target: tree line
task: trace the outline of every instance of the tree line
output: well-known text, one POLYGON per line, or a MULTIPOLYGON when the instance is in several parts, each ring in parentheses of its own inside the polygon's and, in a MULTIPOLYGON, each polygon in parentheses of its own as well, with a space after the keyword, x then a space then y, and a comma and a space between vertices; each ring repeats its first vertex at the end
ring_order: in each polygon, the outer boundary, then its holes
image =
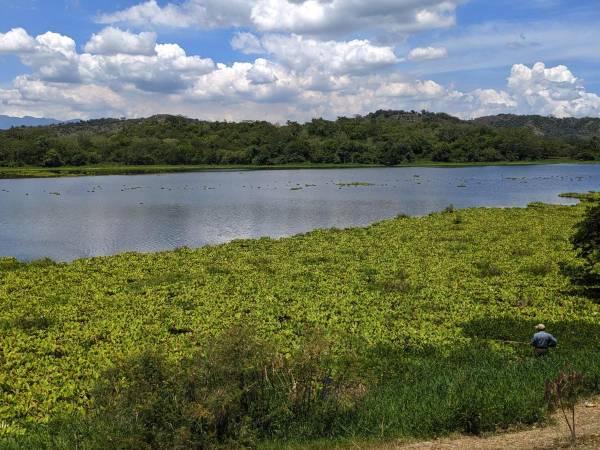
POLYGON ((209 122, 177 116, 161 115, 143 119, 102 119, 39 127, 18 127, 0 132, 0 166, 38 166, 53 167, 65 165, 113 164, 136 165, 165 164, 250 164, 261 165, 299 163, 377 164, 396 165, 417 161, 456 162, 489 162, 539 160, 554 158, 568 158, 580 160, 600 159, 600 140, 597 136, 565 137, 546 136, 529 127, 494 126, 473 121, 464 121, 443 113, 392 111, 379 111, 363 116, 341 117, 334 121, 318 119, 302 124, 295 122, 278 125, 263 121, 229 122, 209 122))

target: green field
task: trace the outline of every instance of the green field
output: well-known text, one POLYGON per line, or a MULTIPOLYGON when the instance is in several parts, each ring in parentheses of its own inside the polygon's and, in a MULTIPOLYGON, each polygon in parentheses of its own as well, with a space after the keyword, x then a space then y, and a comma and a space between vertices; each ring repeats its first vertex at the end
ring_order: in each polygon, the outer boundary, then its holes
MULTIPOLYGON (((384 167, 380 165, 366 164, 332 164, 301 163, 297 164, 251 165, 224 165, 220 164, 210 165, 110 165, 68 166, 51 168, 45 167, 0 167, 0 179, 25 178, 45 178, 75 176, 126 175, 172 173, 212 171, 266 170, 321 169, 363 168, 384 167)), ((494 165, 528 165, 551 164, 595 164, 599 161, 583 161, 560 158, 530 161, 517 161, 481 163, 444 163, 428 161, 419 161, 404 164, 395 167, 460 167, 494 165)))
POLYGON ((493 209, 478 208, 384 221, 365 228, 317 231, 291 238, 236 241, 222 246, 148 254, 125 254, 58 265, 45 260, 24 265, 12 259, 0 259, 0 448, 101 448, 111 439, 113 448, 156 448, 262 446, 305 443, 318 440, 424 438, 457 431, 474 433, 545 420, 544 382, 566 367, 584 372, 590 391, 600 392, 600 307, 587 291, 572 285, 568 275, 581 267, 568 241, 586 206, 555 206, 534 203, 527 208, 493 209), (547 360, 533 359, 527 343, 537 322, 544 322, 559 340, 559 346, 547 360))

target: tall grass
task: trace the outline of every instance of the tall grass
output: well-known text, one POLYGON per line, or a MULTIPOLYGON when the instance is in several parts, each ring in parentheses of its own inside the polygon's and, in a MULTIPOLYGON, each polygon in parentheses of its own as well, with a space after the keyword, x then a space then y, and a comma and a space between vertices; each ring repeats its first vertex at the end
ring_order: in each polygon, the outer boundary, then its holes
POLYGON ((311 333, 298 351, 286 356, 276 352, 268 345, 257 341, 249 330, 235 327, 207 343, 193 358, 178 362, 159 350, 145 351, 119 363, 104 375, 93 393, 93 407, 84 415, 63 416, 45 425, 34 427, 26 436, 12 437, 3 443, 2 449, 105 449, 258 448, 284 442, 306 442, 317 439, 364 438, 427 438, 453 432, 477 434, 521 423, 531 424, 545 420, 547 409, 544 396, 546 383, 567 366, 586 374, 586 392, 598 392, 600 388, 600 361, 589 357, 589 348, 573 349, 542 359, 531 358, 528 347, 518 348, 513 352, 499 351, 487 341, 477 341, 449 353, 429 352, 408 354, 391 347, 357 348, 352 353, 338 354, 316 333, 311 333))

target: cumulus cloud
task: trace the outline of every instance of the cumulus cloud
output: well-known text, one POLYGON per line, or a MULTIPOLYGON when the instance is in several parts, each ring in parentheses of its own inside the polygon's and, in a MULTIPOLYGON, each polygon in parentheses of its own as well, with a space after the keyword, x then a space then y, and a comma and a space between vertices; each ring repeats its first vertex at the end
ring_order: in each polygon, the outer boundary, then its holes
POLYGON ((368 40, 332 41, 297 35, 267 34, 260 37, 245 32, 235 44, 249 53, 262 52, 254 62, 216 63, 210 59, 188 54, 176 43, 157 43, 154 33, 133 33, 108 27, 94 35, 84 47, 85 51, 78 54, 76 44, 70 37, 50 32, 33 37, 24 30, 16 29, 0 35, 0 53, 17 55, 31 70, 31 74, 18 76, 9 88, 0 89, 0 114, 53 116, 60 119, 106 116, 140 116, 163 112, 178 113, 209 119, 232 119, 305 120, 317 116, 332 117, 365 113, 378 109, 424 109, 449 112, 465 118, 503 112, 551 114, 557 116, 600 115, 600 97, 586 90, 582 81, 565 66, 546 67, 542 62, 531 66, 514 64, 504 90, 480 89, 464 92, 442 85, 432 80, 411 78, 396 67, 399 61, 392 47, 377 45, 368 40))
POLYGON ((425 81, 407 82, 396 82, 382 84, 375 92, 376 97, 418 97, 422 99, 429 99, 441 97, 446 91, 442 86, 435 82, 430 80, 425 81))
POLYGON ((319 36, 343 36, 360 32, 373 32, 389 36, 390 33, 400 36, 424 30, 452 26, 455 22, 455 9, 462 0, 434 0, 406 1, 372 0, 368 2, 353 0, 188 0, 180 4, 169 3, 162 7, 154 0, 149 0, 132 7, 119 11, 102 15, 97 18, 97 22, 108 24, 122 23, 134 26, 145 26, 187 28, 194 27, 207 29, 214 28, 247 27, 264 32, 285 32, 297 34, 319 36))
POLYGON ((118 90, 132 87, 145 91, 171 93, 188 88, 197 77, 214 70, 216 64, 210 59, 197 56, 188 56, 178 44, 156 44, 156 37, 154 33, 146 33, 134 34, 114 28, 108 28, 94 35, 85 46, 86 53, 77 54, 75 42, 69 37, 49 32, 33 38, 24 31, 18 33, 19 40, 12 39, 12 42, 20 42, 19 46, 13 46, 12 52, 20 57, 23 63, 33 70, 32 79, 55 82, 100 84, 110 86, 118 90))
POLYGON ((266 35, 261 41, 261 47, 267 52, 275 56, 277 60, 296 70, 302 70, 317 64, 320 70, 337 74, 346 74, 369 71, 399 63, 392 47, 376 46, 367 40, 354 40, 346 42, 330 41, 320 41, 295 35, 266 35))
POLYGON ((13 86, 9 89, 0 89, 0 109, 12 115, 29 115, 41 117, 55 117, 65 119, 81 117, 85 118, 92 117, 119 116, 127 109, 127 101, 108 87, 95 84, 70 84, 52 82, 33 79, 27 76, 18 76, 13 82, 13 86))
POLYGON ((23 53, 31 51, 35 48, 36 44, 35 40, 22 28, 15 28, 6 33, 0 33, 0 54, 19 53, 23 53))
POLYGON ((94 34, 84 47, 86 52, 102 55, 114 55, 119 54, 142 55, 150 56, 155 54, 156 38, 156 33, 152 32, 144 32, 135 34, 112 27, 107 27, 97 34, 94 34))
POLYGON ((408 58, 411 60, 429 60, 446 58, 448 55, 447 49, 443 47, 433 47, 420 47, 412 49, 409 53, 408 58))
POLYGON ((573 75, 571 71, 564 65, 548 68, 543 63, 539 62, 530 67, 520 64, 513 65, 508 82, 508 86, 514 93, 521 103, 521 111, 559 117, 594 115, 600 115, 600 96, 586 91, 581 81, 573 75))
POLYGON ((247 25, 251 9, 251 2, 244 0, 187 0, 180 4, 170 3, 162 7, 154 0, 150 0, 117 12, 99 15, 96 20, 98 23, 109 24, 123 23, 135 26, 147 26, 181 28, 197 27, 207 29, 223 27, 235 27, 247 25))
POLYGON ((251 14, 251 22, 257 29, 262 31, 331 36, 341 36, 358 32, 372 31, 382 33, 392 33, 400 36, 424 30, 452 26, 455 22, 455 10, 459 2, 450 0, 432 0, 393 2, 386 0, 374 0, 367 2, 352 0, 260 0, 254 3, 251 14))
POLYGON ((237 103, 241 101, 265 102, 269 103, 293 100, 299 89, 298 79, 291 73, 283 67, 264 59, 260 58, 253 63, 235 63, 230 66, 219 63, 216 70, 198 78, 189 92, 196 99, 218 101, 228 104, 237 103))

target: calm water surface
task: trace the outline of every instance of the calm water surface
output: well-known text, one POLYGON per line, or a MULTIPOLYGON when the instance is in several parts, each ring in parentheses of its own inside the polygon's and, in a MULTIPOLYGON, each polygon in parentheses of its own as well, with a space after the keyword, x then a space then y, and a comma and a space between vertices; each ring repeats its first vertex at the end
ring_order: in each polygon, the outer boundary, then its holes
POLYGON ((291 235, 319 228, 361 226, 400 214, 421 215, 444 208, 450 204, 460 208, 476 206, 524 206, 533 201, 572 204, 574 200, 558 198, 558 194, 570 191, 600 190, 600 165, 538 165, 534 166, 499 166, 456 168, 394 168, 183 173, 177 174, 40 179, 0 180, 0 256, 12 256, 26 260, 47 257, 63 261, 84 257, 114 254, 125 251, 154 251, 186 246, 193 247, 226 242, 234 239, 266 236, 277 237, 291 235), (352 183, 369 183, 369 185, 347 185, 352 183))

